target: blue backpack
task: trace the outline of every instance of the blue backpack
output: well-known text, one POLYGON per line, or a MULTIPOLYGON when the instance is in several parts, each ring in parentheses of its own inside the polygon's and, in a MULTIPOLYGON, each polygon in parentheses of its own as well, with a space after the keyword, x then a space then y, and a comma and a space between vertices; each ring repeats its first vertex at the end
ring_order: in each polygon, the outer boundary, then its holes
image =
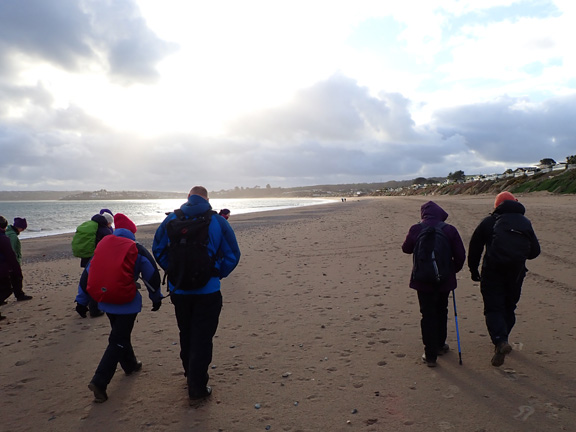
POLYGON ((434 285, 443 283, 454 271, 451 245, 442 228, 446 225, 443 221, 434 226, 431 226, 421 223, 422 229, 418 235, 413 253, 413 259, 412 280, 434 285))

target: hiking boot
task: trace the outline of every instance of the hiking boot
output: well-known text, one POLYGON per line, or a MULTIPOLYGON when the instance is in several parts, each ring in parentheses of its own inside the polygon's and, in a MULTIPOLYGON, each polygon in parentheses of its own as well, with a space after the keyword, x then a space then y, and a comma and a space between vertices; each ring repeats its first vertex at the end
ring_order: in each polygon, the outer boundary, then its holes
POLYGON ((504 341, 499 343, 499 344, 495 346, 495 353, 491 360, 491 364, 496 367, 500 366, 504 363, 505 357, 508 354, 512 351, 512 346, 506 341, 504 341))
POLYGON ((210 396, 212 392, 212 388, 210 386, 206 386, 206 387, 205 391, 198 394, 190 394, 190 396, 189 397, 191 402, 194 401, 201 400, 199 399, 204 399, 210 396))
POLYGON ((135 365, 131 371, 129 372, 125 372, 125 375, 129 376, 136 372, 139 372, 142 368, 142 363, 141 361, 137 361, 135 364, 135 365))
POLYGON ((102 403, 106 401, 107 401, 108 397, 106 391, 106 390, 101 388, 92 381, 92 382, 89 383, 88 387, 94 394, 94 402, 98 403, 102 403))
POLYGON ((445 354, 449 352, 450 348, 448 344, 444 344, 443 346, 438 349, 438 355, 441 355, 445 354))
POLYGON ((422 361, 429 367, 436 367, 437 363, 436 364, 436 359, 432 360, 433 359, 428 359, 426 356, 426 354, 423 354, 422 357, 422 361))
POLYGON ((22 296, 17 297, 17 301, 24 301, 31 300, 33 298, 32 296, 23 294, 22 296))
POLYGON ((104 312, 100 310, 95 310, 97 311, 91 312, 90 313, 91 318, 93 318, 101 316, 105 313, 104 312))

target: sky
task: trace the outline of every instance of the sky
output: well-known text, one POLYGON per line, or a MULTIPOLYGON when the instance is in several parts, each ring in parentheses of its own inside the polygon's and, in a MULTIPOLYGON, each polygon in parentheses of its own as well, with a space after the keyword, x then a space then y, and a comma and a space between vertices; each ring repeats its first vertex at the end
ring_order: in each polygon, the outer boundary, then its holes
POLYGON ((535 164, 547 157, 562 163, 576 151, 576 3, 572 0, 405 0, 401 2, 352 0, 54 0, 0 0, 0 190, 125 190, 186 191, 198 183, 212 190, 259 186, 288 187, 330 184, 375 182, 442 176, 462 169, 466 174, 492 174, 535 164))

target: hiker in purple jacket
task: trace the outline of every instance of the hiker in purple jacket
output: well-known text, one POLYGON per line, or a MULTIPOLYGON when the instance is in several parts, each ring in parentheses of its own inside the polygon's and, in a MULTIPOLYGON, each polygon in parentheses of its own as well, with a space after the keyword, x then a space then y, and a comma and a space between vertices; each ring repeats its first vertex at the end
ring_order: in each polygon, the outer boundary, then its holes
MULTIPOLYGON (((456 275, 462 268, 466 260, 465 248, 456 227, 445 223, 442 229, 450 244, 452 252, 453 270, 444 281, 438 284, 431 284, 415 281, 411 275, 409 286, 417 291, 421 315, 421 326, 422 338, 425 348, 425 352, 421 359, 430 367, 436 366, 437 355, 447 353, 450 347, 446 344, 447 330, 448 304, 449 293, 457 287, 456 275)), ((411 226, 402 247, 403 253, 413 254, 417 239, 424 225, 433 226, 446 221, 448 214, 438 205, 431 200, 421 206, 421 223, 411 226)))

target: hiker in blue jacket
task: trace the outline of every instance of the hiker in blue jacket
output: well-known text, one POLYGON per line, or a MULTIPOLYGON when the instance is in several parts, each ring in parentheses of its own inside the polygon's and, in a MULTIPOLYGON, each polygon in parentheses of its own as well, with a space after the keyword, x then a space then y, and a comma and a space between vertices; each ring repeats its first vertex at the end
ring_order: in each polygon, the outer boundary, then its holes
MULTIPOLYGON (((409 286, 417 291, 421 315, 421 328, 422 338, 425 348, 425 352, 421 359, 430 367, 436 366, 437 355, 447 353, 450 347, 446 344, 447 332, 448 302, 449 293, 457 287, 456 273, 461 270, 465 262, 465 248, 461 238, 456 228, 448 223, 441 228, 449 241, 452 252, 453 271, 448 276, 446 280, 439 284, 433 284, 416 281, 411 275, 409 286)), ((421 223, 412 225, 402 246, 403 253, 413 254, 418 236, 425 226, 435 226, 448 218, 448 213, 432 200, 421 206, 421 223)))
MULTIPOLYGON (((153 253, 157 262, 167 273, 171 300, 175 308, 175 313, 180 334, 180 356, 187 381, 190 402, 210 396, 212 389, 207 385, 209 380, 208 369, 213 355, 213 338, 217 329, 222 305, 222 296, 220 290, 221 280, 229 275, 239 263, 240 252, 234 232, 228 222, 222 217, 212 211, 208 232, 208 255, 214 260, 213 272, 204 286, 194 289, 182 283, 174 283, 168 270, 170 266, 170 243, 168 234, 171 222, 179 219, 176 213, 172 211, 157 229, 153 243, 153 253)), ((212 209, 209 203, 207 189, 201 186, 195 186, 190 191, 187 202, 180 207, 186 219, 197 219, 212 209)))
MULTIPOLYGON (((138 314, 142 309, 142 296, 137 289, 134 299, 128 303, 116 304, 102 302, 98 303, 99 309, 105 312, 110 320, 111 328, 108 345, 89 385, 95 396, 95 402, 105 402, 108 398, 106 390, 114 374, 119 363, 127 376, 142 369, 142 362, 136 358, 131 342, 131 334, 138 314)), ((134 281, 141 277, 148 290, 149 297, 153 304, 152 312, 159 310, 163 296, 161 292, 161 279, 157 268, 149 252, 142 253, 142 245, 137 245, 139 250, 134 267, 134 281)), ((116 228, 113 235, 135 241, 136 226, 130 219, 121 213, 117 213, 114 218, 116 228)), ((84 271, 81 278, 76 299, 77 303, 86 307, 91 297, 86 293, 92 262, 90 262, 84 271)), ((111 274, 115 272, 114 268, 109 270, 111 274)), ((124 263, 118 263, 119 267, 124 263)))

